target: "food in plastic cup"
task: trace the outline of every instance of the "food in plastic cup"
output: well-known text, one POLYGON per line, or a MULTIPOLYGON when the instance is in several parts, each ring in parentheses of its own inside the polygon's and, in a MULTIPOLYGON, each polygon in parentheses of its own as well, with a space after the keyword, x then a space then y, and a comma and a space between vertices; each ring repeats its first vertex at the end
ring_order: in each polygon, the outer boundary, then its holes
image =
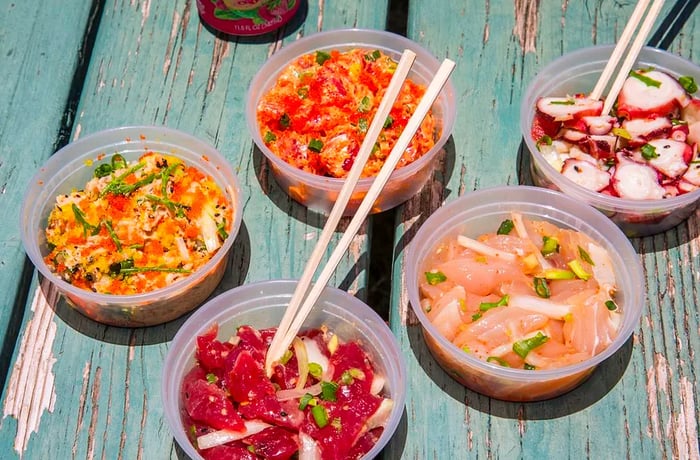
POLYGON ((41 274, 61 292, 71 306, 84 315, 98 322, 116 326, 132 327, 149 326, 166 322, 181 316, 200 305, 214 290, 222 278, 226 267, 229 253, 241 224, 242 214, 242 201, 239 183, 228 162, 215 148, 203 141, 186 133, 158 126, 129 126, 105 130, 89 135, 69 144, 52 155, 30 181, 24 197, 20 221, 22 240, 27 254, 41 274), (233 220, 226 238, 211 259, 197 270, 165 287, 142 293, 126 295, 102 294, 73 285, 56 275, 43 259, 50 252, 45 233, 48 217, 59 195, 82 189, 93 176, 96 166, 118 153, 129 162, 135 162, 148 151, 174 156, 212 178, 223 192, 233 210, 233 220))
MULTIPOLYGON (((441 64, 432 54, 413 41, 393 33, 375 30, 351 29, 340 29, 313 34, 281 48, 263 65, 252 80, 247 96, 246 117, 248 128, 257 146, 269 162, 273 175, 281 188, 293 199, 314 211, 328 214, 332 208, 344 182, 343 178, 319 176, 294 167, 277 156, 266 146, 257 121, 257 108, 260 100, 275 83, 280 72, 300 56, 317 51, 364 49, 371 51, 378 50, 398 61, 404 49, 412 49, 417 55, 408 78, 427 87, 441 64)), ((433 106, 432 111, 440 132, 432 148, 415 161, 394 171, 374 205, 371 212, 376 213, 390 209, 404 202, 417 193, 432 175, 440 152, 451 134, 456 114, 456 107, 454 87, 448 80, 433 106)), ((359 180, 344 215, 351 215, 355 213, 374 180, 371 176, 359 180)))
POLYGON ((451 377, 470 389, 493 398, 512 401, 532 401, 548 399, 560 395, 577 387, 595 370, 596 366, 617 352, 629 338, 638 325, 645 302, 644 280, 639 258, 623 232, 601 213, 584 203, 556 191, 531 186, 505 186, 484 189, 468 193, 439 209, 424 222, 409 245, 406 260, 406 282, 409 302, 421 325, 426 345, 437 361, 451 377), (425 278, 425 261, 443 241, 462 235, 472 238, 495 231, 504 220, 510 218, 513 212, 521 214, 525 220, 549 222, 557 226, 582 232, 608 252, 615 275, 617 287, 615 301, 622 314, 615 338, 607 348, 582 362, 552 369, 530 370, 522 368, 505 367, 497 363, 485 361, 458 347, 440 333, 421 306, 420 281, 425 278))
POLYGON ((276 30, 291 20, 299 8, 302 0, 197 0, 197 6, 201 19, 215 29, 228 34, 244 36, 259 35, 276 30))
MULTIPOLYGON (((593 191, 579 185, 565 177, 550 164, 540 152, 530 132, 535 115, 537 100, 542 97, 561 96, 590 93, 595 85, 613 50, 613 45, 603 45, 576 50, 556 59, 539 71, 528 87, 522 100, 520 115, 521 131, 531 159, 530 167, 534 184, 543 187, 555 189, 593 206, 606 215, 630 237, 645 236, 663 232, 686 220, 696 210, 700 194, 700 189, 680 195, 663 199, 641 200, 626 199, 593 191)), ((678 56, 659 49, 645 47, 641 52, 633 68, 654 68, 676 77, 693 76, 696 81, 700 80, 700 67, 678 56)))
MULTIPOLYGON (((185 377, 195 364, 195 353, 197 338, 209 330, 214 324, 218 325, 218 340, 226 340, 235 335, 238 327, 246 325, 261 329, 278 326, 295 289, 298 280, 272 280, 247 284, 225 292, 213 298, 195 312, 182 326, 171 343, 163 366, 161 391, 166 421, 177 442, 187 455, 194 459, 202 458, 190 441, 189 434, 183 418, 182 384, 185 377)), ((376 374, 385 376, 384 396, 393 400, 393 405, 382 434, 373 447, 363 458, 374 458, 388 442, 398 426, 404 410, 407 379, 404 360, 395 338, 382 318, 362 301, 339 289, 326 287, 303 324, 301 330, 326 328, 336 334, 341 342, 357 342, 369 356, 376 374)))

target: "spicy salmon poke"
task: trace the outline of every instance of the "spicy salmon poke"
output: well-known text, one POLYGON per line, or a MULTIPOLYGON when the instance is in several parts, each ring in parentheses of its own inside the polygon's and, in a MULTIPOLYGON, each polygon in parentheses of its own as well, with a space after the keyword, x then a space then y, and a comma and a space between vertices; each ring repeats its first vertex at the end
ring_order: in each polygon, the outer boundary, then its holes
MULTIPOLYGON (((350 170, 374 115, 398 63, 390 56, 378 49, 356 48, 342 51, 337 50, 317 51, 300 56, 281 71, 274 85, 261 98, 257 106, 257 119, 261 136, 266 146, 276 155, 291 165, 315 175, 338 178, 345 177, 350 170)), ((362 177, 371 177, 378 173, 425 91, 425 86, 408 79, 404 84, 397 99, 384 123, 383 129, 369 159, 364 167, 362 177)), ((408 165, 431 150, 440 135, 440 128, 431 112, 425 119, 400 160, 398 167, 408 165)))

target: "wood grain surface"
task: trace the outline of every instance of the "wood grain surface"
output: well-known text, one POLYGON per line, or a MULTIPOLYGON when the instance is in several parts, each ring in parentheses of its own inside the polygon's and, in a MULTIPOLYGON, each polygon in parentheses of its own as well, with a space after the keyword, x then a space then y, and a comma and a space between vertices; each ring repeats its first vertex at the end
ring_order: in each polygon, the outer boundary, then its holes
MULTIPOLYGON (((395 237, 391 324, 403 347, 412 378, 404 423, 386 451, 387 458, 426 459, 459 458, 685 459, 698 458, 698 378, 700 363, 694 351, 700 348, 698 297, 698 215, 693 215, 687 222, 663 234, 632 240, 645 270, 648 296, 642 319, 633 338, 618 353, 602 364, 588 381, 570 393, 549 401, 522 404, 496 401, 459 386, 438 365, 424 345, 419 325, 408 304, 403 278, 406 247, 423 221, 439 206, 473 190, 493 185, 528 183, 527 154, 522 151, 519 124, 520 100, 529 82, 541 67, 564 53, 589 45, 614 43, 634 7, 634 2, 601 1, 545 2, 530 0, 502 1, 441 1, 431 2, 411 1, 406 33, 440 57, 454 58, 458 65, 452 78, 458 97, 458 119, 442 165, 431 184, 399 210, 395 237)), ((697 63, 700 59, 700 14, 685 4, 694 2, 666 2, 655 29, 677 27, 673 35, 658 33, 651 38, 659 45, 666 41, 669 50, 697 63), (672 21, 680 10, 682 18, 672 21)))

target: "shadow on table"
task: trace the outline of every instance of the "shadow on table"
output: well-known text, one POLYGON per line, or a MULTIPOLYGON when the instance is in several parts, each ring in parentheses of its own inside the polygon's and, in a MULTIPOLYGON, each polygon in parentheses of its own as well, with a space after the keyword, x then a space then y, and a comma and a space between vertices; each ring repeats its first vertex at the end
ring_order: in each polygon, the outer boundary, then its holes
MULTIPOLYGON (((83 315, 68 304, 64 298, 60 296, 57 304, 52 306, 58 316, 71 328, 84 335, 99 341, 121 345, 149 345, 170 342, 182 325, 197 309, 164 324, 147 327, 134 328, 110 326, 95 321, 83 315)), ((220 283, 204 303, 222 292, 241 285, 246 278, 250 263, 250 256, 251 252, 250 237, 245 222, 242 222, 241 227, 228 256, 227 266, 220 283)))
POLYGON ((448 395, 456 401, 465 404, 470 408, 497 417, 524 420, 545 420, 563 417, 582 411, 605 397, 620 381, 630 361, 633 347, 633 338, 628 339, 618 351, 598 366, 587 380, 573 390, 558 397, 542 401, 532 402, 513 402, 497 400, 469 390, 451 378, 434 359, 425 345, 420 326, 407 326, 407 334, 417 361, 431 380, 448 395))

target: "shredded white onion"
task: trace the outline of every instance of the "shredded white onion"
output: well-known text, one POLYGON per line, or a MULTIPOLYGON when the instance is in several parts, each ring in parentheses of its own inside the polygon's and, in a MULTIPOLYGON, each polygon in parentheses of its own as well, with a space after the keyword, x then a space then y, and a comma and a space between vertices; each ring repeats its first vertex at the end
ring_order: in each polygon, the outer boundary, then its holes
POLYGON ((464 247, 472 250, 480 254, 488 256, 497 257, 507 261, 517 261, 517 255, 509 252, 499 250, 478 241, 462 235, 458 235, 457 239, 459 244, 464 247))
POLYGON ((315 396, 321 394, 321 384, 317 383, 306 388, 294 389, 279 390, 276 394, 277 399, 281 401, 290 400, 303 397, 307 393, 315 396))
POLYGON ((561 304, 545 299, 533 296, 516 294, 509 296, 508 306, 513 307, 517 307, 522 309, 539 313, 547 316, 552 319, 563 320, 567 315, 571 313, 572 306, 567 304, 561 304))
POLYGON ((202 435, 197 438, 197 446, 201 449, 207 449, 241 439, 257 433, 271 426, 270 424, 255 420, 245 421, 245 429, 242 431, 236 431, 224 429, 202 435))
POLYGON ((309 370, 309 364, 307 352, 306 347, 304 343, 299 337, 295 337, 292 342, 292 343, 297 360, 299 377, 295 387, 298 390, 305 388, 309 370))
POLYGON ((553 267, 545 258, 542 254, 538 247, 531 239, 525 227, 522 217, 521 213, 512 213, 511 215, 514 225, 515 230, 519 237, 525 240, 530 242, 535 249, 533 252, 543 270, 553 267))

